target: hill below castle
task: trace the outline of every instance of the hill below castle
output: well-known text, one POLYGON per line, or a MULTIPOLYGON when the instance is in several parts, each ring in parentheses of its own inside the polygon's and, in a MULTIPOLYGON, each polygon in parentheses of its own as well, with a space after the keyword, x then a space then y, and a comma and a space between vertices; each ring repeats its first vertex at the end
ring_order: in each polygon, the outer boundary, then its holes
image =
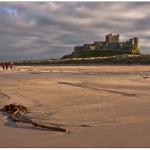
POLYGON ((24 61, 16 62, 16 65, 79 65, 90 65, 95 64, 99 65, 104 64, 120 64, 118 65, 125 64, 145 64, 150 65, 150 55, 130 55, 124 54, 126 55, 121 55, 105 57, 98 57, 82 58, 75 58, 61 59, 39 60, 24 61))

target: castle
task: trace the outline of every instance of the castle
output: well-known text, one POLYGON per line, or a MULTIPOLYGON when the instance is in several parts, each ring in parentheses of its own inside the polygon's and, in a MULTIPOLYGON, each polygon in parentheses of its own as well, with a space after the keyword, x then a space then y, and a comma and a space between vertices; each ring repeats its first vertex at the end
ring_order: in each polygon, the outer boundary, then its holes
POLYGON ((74 52, 72 54, 65 56, 72 57, 89 57, 106 56, 116 55, 127 54, 140 54, 139 45, 139 39, 136 37, 132 38, 127 41, 123 42, 120 42, 120 36, 119 34, 113 35, 114 34, 109 34, 105 36, 105 41, 95 41, 94 43, 90 44, 85 44, 81 46, 75 46, 74 48, 74 52))
POLYGON ((137 48, 138 50, 139 48, 139 39, 136 37, 133 38, 125 42, 120 42, 120 36, 119 34, 115 35, 109 34, 105 36, 105 41, 95 41, 94 43, 90 44, 85 44, 82 46, 75 46, 74 48, 74 52, 77 53, 81 51, 92 50, 105 50, 103 49, 110 50, 114 50, 112 49, 116 50, 118 49, 119 50, 127 51, 131 52, 132 50, 137 48))

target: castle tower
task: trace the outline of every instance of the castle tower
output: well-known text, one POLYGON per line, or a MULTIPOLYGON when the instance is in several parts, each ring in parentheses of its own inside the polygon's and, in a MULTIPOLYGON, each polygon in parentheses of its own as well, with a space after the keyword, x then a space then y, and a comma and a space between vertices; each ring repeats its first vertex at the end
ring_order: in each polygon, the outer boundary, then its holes
POLYGON ((118 39, 117 35, 114 35, 114 43, 118 43, 118 39))
POLYGON ((113 39, 113 38, 112 34, 110 34, 108 35, 109 39, 109 43, 112 43, 113 39))
POLYGON ((105 37, 105 42, 108 43, 109 43, 109 38, 107 34, 105 37))
POLYGON ((132 38, 129 40, 129 41, 132 47, 134 44, 134 42, 132 38))
POLYGON ((112 43, 113 42, 113 38, 112 34, 108 34, 107 36, 106 34, 105 41, 107 43, 112 43))
POLYGON ((135 48, 139 48, 139 39, 136 37, 134 37, 133 40, 134 46, 135 48))
POLYGON ((112 43, 115 43, 115 35, 112 35, 112 43))
POLYGON ((121 42, 120 41, 120 35, 118 34, 117 33, 116 38, 117 43, 121 42))
POLYGON ((108 43, 119 43, 120 42, 119 38, 119 34, 115 35, 109 34, 105 36, 105 42, 108 43))
POLYGON ((117 37, 118 36, 114 35, 114 43, 117 43, 117 37))
POLYGON ((114 39, 113 43, 116 43, 116 35, 112 36, 114 37, 114 39))

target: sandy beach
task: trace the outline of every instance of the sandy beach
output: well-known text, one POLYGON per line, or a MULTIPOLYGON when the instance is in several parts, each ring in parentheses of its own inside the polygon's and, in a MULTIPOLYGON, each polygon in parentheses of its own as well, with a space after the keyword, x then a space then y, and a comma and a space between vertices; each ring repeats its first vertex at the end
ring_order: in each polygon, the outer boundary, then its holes
POLYGON ((56 125, 67 129, 71 132, 68 134, 60 132, 43 130, 21 123, 15 123, 8 119, 5 113, 0 112, 0 147, 150 147, 150 66, 16 66, 13 71, 12 70, 4 71, 0 70, 0 108, 7 104, 14 103, 21 104, 27 107, 30 111, 27 115, 37 122, 47 125, 56 125))

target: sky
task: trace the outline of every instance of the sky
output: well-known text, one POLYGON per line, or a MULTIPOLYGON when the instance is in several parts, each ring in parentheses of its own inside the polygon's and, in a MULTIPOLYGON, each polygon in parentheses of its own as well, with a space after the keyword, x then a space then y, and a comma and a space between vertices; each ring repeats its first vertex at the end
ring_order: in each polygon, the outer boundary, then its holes
POLYGON ((133 37, 139 37, 140 43, 140 47, 143 53, 150 53, 150 42, 149 44, 150 36, 150 2, 0 2, 0 60, 30 60, 43 59, 60 58, 64 55, 69 54, 73 51, 74 46, 79 45, 86 43, 91 43, 94 41, 104 41, 105 35, 111 33, 115 34, 120 33, 120 40, 123 41, 127 40, 133 37))

